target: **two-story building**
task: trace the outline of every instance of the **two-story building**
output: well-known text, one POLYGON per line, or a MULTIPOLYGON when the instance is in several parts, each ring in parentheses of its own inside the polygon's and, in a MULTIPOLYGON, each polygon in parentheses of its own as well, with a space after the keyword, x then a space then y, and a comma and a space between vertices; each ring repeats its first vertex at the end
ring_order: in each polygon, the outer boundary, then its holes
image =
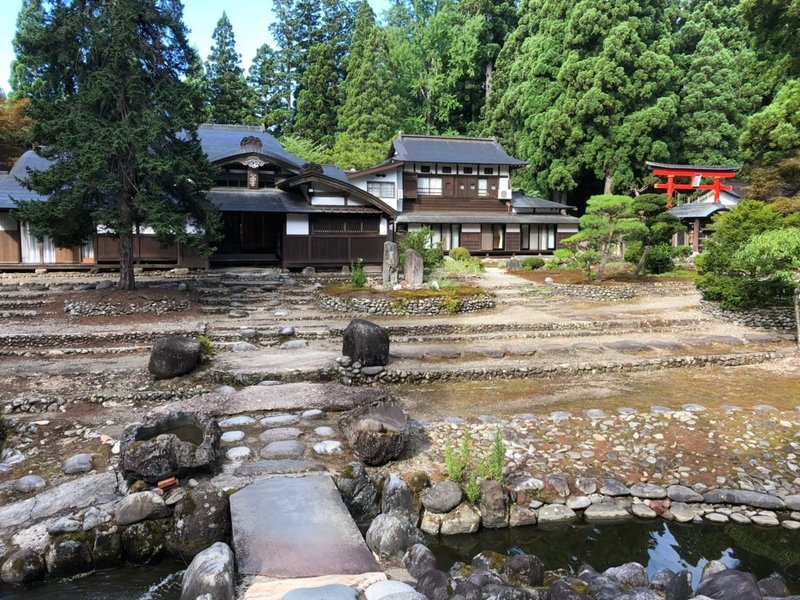
MULTIPOLYGON (((202 147, 209 159, 219 169, 215 185, 208 193, 220 209, 223 217, 223 237, 210 261, 200 258, 193 249, 175 244, 162 245, 148 228, 140 228, 135 237, 134 250, 136 263, 145 265, 197 267, 228 264, 252 264, 288 267, 312 266, 338 268, 360 258, 369 263, 380 264, 384 245, 390 234, 392 223, 398 215, 395 202, 386 202, 351 183, 340 168, 330 165, 308 165, 300 158, 286 151, 276 139, 259 127, 220 125, 202 125, 198 131, 202 147)), ((10 173, 0 180, 0 268, 71 267, 78 265, 113 265, 119 262, 118 240, 101 229, 85 245, 58 249, 48 237, 41 241, 32 236, 25 223, 18 223, 14 217, 15 200, 45 200, 22 185, 29 171, 49 168, 49 162, 29 150, 17 162, 10 173)))
POLYGON ((427 225, 434 233, 435 242, 442 242, 445 251, 460 245, 475 254, 501 255, 549 253, 558 248, 561 241, 577 232, 578 219, 568 214, 573 207, 543 199, 512 192, 510 182, 512 171, 526 163, 509 155, 495 139, 439 136, 400 135, 393 140, 386 160, 370 169, 348 172, 347 177, 351 183, 377 197, 400 213, 396 221, 396 231, 412 231, 427 225))

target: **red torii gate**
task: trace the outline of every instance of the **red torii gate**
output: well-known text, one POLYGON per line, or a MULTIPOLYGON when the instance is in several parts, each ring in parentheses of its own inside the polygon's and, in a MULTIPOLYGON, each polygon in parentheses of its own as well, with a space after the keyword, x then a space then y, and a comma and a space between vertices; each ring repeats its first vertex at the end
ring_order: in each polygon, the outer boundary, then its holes
POLYGON ((654 176, 667 177, 667 183, 659 182, 655 184, 655 189, 665 189, 667 194, 667 202, 668 208, 672 208, 672 201, 675 190, 687 191, 702 190, 714 190, 714 203, 719 202, 721 191, 729 191, 733 189, 731 185, 722 183, 724 179, 734 178, 740 167, 735 166, 704 166, 669 164, 647 161, 646 164, 654 176), (713 178, 713 184, 701 184, 703 178, 713 178), (686 183, 676 182, 676 178, 689 178, 690 182, 686 183))

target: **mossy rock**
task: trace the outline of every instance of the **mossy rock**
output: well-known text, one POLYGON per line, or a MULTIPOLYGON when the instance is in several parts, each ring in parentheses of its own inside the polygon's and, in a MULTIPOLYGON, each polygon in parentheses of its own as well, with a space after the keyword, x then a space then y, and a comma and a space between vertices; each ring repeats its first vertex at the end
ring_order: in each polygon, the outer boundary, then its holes
POLYGON ((163 520, 149 520, 136 523, 124 529, 122 533, 122 543, 124 557, 131 562, 139 564, 151 563, 160 558, 165 549, 166 527, 167 523, 163 520))

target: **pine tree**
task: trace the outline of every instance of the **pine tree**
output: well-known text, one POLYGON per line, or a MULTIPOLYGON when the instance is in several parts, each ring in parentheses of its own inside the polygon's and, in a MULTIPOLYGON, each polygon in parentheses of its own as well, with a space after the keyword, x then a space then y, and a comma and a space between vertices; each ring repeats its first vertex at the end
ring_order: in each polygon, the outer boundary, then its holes
POLYGON ((289 107, 287 99, 290 95, 290 83, 286 78, 286 74, 280 67, 278 54, 267 44, 263 44, 257 51, 249 70, 248 83, 255 93, 255 114, 258 121, 263 122, 268 130, 277 136, 282 136, 290 132, 292 127, 293 113, 289 107))
POLYGON ((344 101, 338 115, 338 131, 357 139, 373 142, 386 142, 394 134, 397 123, 397 114, 388 66, 388 53, 385 39, 375 20, 375 15, 366 0, 362 0, 357 13, 354 35, 347 67, 347 75, 343 87, 344 101))
POLYGON ((213 123, 245 124, 254 122, 254 95, 246 83, 240 63, 241 57, 236 51, 233 27, 224 11, 212 35, 214 43, 206 64, 206 75, 208 86, 209 121, 213 123))
POLYGON ((175 0, 65 0, 49 4, 41 35, 18 32, 19 49, 38 67, 43 79, 31 94, 35 138, 41 145, 41 155, 55 161, 48 170, 31 173, 26 184, 49 200, 18 203, 18 218, 29 223, 35 236, 51 236, 57 245, 66 246, 86 241, 100 225, 118 236, 120 249, 120 288, 134 288, 132 232, 139 226, 151 226, 162 241, 192 242, 210 253, 219 216, 205 192, 213 183, 213 170, 199 144, 192 92, 184 82, 193 54, 187 42, 181 3, 175 0), (189 234, 186 229, 196 229, 199 234, 189 234))
POLYGON ((334 144, 337 122, 337 110, 339 105, 338 78, 333 45, 326 43, 318 43, 312 47, 308 55, 308 64, 300 80, 300 90, 297 101, 297 109, 293 133, 314 143, 329 146, 334 144))
POLYGON ((23 50, 22 40, 31 40, 43 34, 44 30, 42 0, 23 0, 22 6, 17 19, 15 36, 12 43, 16 55, 11 64, 10 82, 12 91, 11 97, 17 99, 31 95, 36 87, 41 83, 41 67, 23 50))

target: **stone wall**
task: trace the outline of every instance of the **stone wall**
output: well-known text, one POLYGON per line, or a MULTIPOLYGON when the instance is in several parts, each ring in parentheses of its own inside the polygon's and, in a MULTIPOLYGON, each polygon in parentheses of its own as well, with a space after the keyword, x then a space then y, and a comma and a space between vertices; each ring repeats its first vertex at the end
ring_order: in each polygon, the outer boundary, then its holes
POLYGON ((768 307, 737 311, 724 310, 717 302, 701 300, 699 307, 701 311, 715 318, 751 327, 779 331, 796 332, 796 326, 794 308, 789 306, 768 307))
POLYGON ((559 295, 582 300, 605 302, 614 302, 632 299, 636 294, 635 286, 629 285, 602 286, 589 284, 563 284, 554 282, 546 284, 548 290, 553 294, 559 295))
POLYGON ((64 312, 73 316, 119 316, 148 313, 162 315, 171 312, 181 312, 188 311, 191 307, 191 302, 187 300, 180 301, 176 300, 162 300, 140 303, 87 302, 83 301, 64 302, 64 312))
POLYGON ((413 315, 430 316, 471 312, 494 308, 495 304, 494 299, 488 295, 478 294, 462 298, 434 297, 410 300, 381 298, 344 298, 320 294, 320 304, 331 310, 356 314, 383 315, 413 315))
POLYGON ((12 334, 0 335, 0 349, 11 348, 60 348, 72 344, 82 347, 88 344, 100 345, 107 343, 151 343, 157 338, 175 335, 193 336, 206 334, 206 327, 203 325, 193 330, 186 329, 155 331, 100 332, 91 334, 83 333, 49 334, 44 335, 38 334, 12 334))

